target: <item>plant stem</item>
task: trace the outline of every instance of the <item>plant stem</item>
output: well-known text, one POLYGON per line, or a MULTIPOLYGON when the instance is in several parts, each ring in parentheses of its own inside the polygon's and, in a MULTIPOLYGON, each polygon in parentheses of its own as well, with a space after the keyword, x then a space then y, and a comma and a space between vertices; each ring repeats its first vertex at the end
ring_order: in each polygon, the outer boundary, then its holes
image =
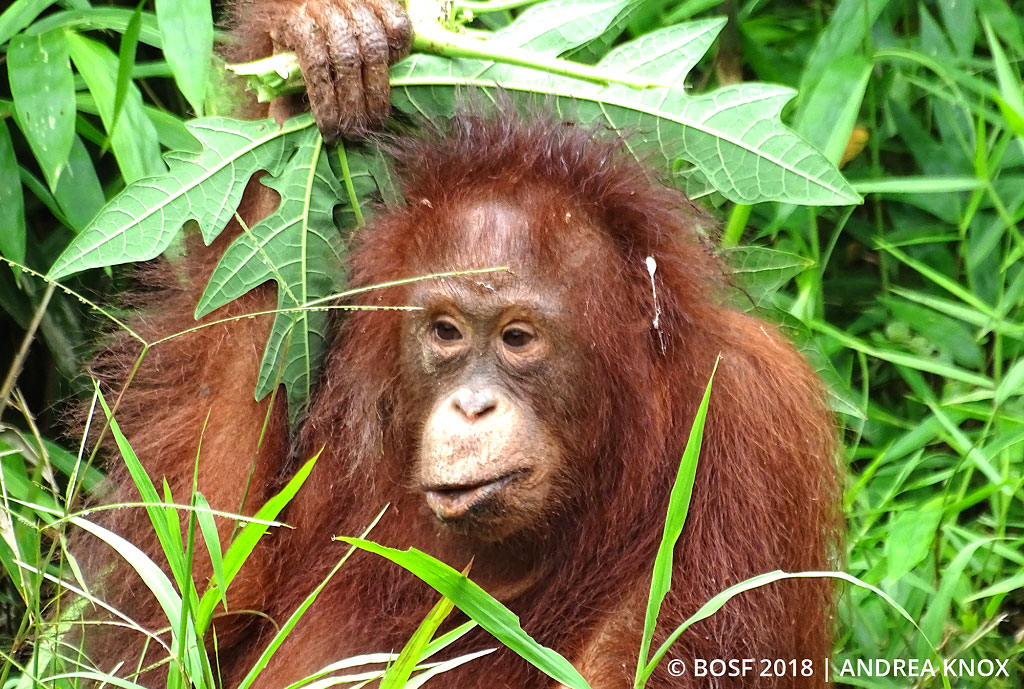
POLYGON ((7 375, 0 389, 0 413, 7 405, 9 397, 26 359, 32 342, 44 316, 49 303, 56 287, 56 283, 50 282, 47 286, 42 298, 25 333, 20 347, 10 367, 7 375))
POLYGON ((495 40, 485 41, 467 37, 447 30, 437 25, 417 25, 412 50, 454 58, 465 58, 485 60, 535 69, 563 76, 581 79, 605 85, 618 84, 640 89, 658 86, 652 82, 633 80, 599 68, 558 58, 551 58, 514 46, 506 46, 495 40))
POLYGON ((535 4, 540 0, 495 0, 489 1, 467 0, 456 0, 453 5, 453 15, 464 10, 469 10, 478 15, 480 14, 510 10, 535 4))
POLYGON ((731 248, 736 246, 741 238, 752 210, 752 205, 742 204, 736 204, 733 208, 722 236, 721 244, 722 248, 731 248))
POLYGON ((358 197, 355 190, 347 159, 347 153, 343 142, 336 147, 337 153, 342 172, 342 177, 348 196, 349 204, 353 212, 356 222, 356 227, 362 227, 365 223, 358 197))
MULTIPOLYGON (((417 26, 413 44, 413 51, 453 58, 464 58, 482 60, 529 68, 557 75, 584 80, 602 85, 617 84, 639 89, 663 86, 649 81, 632 79, 598 67, 543 55, 514 46, 504 45, 498 40, 483 40, 460 33, 452 32, 433 22, 424 22, 417 26)), ((295 53, 281 53, 249 63, 227 66, 237 75, 250 77, 249 88, 256 92, 260 102, 267 102, 282 95, 302 90, 304 83, 295 53)))

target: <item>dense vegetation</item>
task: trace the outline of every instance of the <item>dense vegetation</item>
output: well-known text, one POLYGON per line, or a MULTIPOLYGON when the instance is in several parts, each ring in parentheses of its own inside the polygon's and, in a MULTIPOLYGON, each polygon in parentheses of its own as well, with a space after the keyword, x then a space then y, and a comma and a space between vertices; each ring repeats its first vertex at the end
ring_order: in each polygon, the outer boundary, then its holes
MULTIPOLYGON (((665 158, 654 161, 723 218, 722 240, 746 293, 738 298, 788 327, 830 387, 850 472, 846 498, 849 541, 843 571, 888 594, 843 583, 834 667, 848 659, 949 658, 1006 660, 1009 677, 956 679, 955 687, 1017 687, 1024 670, 1024 421, 1024 87, 1024 10, 1002 0, 777 0, 554 1, 533 25, 523 2, 455 2, 455 19, 473 19, 468 37, 484 39, 519 19, 508 35, 551 61, 557 54, 635 81, 673 82, 669 107, 656 112, 617 86, 500 64, 489 75, 512 89, 567 96, 553 101, 581 120, 643 129, 655 118, 678 128, 654 146, 665 158), (796 179, 769 168, 754 182, 732 184, 692 137, 705 92, 737 96, 719 111, 724 130, 748 131, 755 120, 780 138, 792 135, 776 118, 786 93, 751 81, 789 86, 798 92, 781 119, 841 169, 849 185, 818 157, 795 168, 796 179), (652 35, 673 40, 657 70, 642 68, 652 35)), ((161 152, 231 145, 204 136, 188 118, 224 114, 230 106, 220 69, 208 70, 217 8, 203 2, 157 3, 17 0, 0 16, 0 201, 0 399, 0 568, 0 686, 26 684, 51 672, 32 648, 55 633, 44 609, 56 588, 42 573, 75 581, 75 567, 63 555, 64 510, 75 511, 100 478, 89 445, 61 432, 67 399, 90 400, 94 387, 79 371, 102 331, 112 328, 112 297, 131 285, 130 270, 112 265, 176 252, 177 240, 156 241, 142 222, 115 229, 94 218, 106 202, 123 203, 134 181, 166 171, 161 152), (82 248, 93 234, 138 231, 131 254, 97 256, 82 248), (68 293, 42 277, 56 262, 68 293)), ((404 126, 412 114, 443 118, 455 86, 474 65, 443 55, 419 55, 394 68, 395 103, 404 126)), ((391 194, 386 170, 372 150, 353 145, 325 164, 326 186, 348 202, 333 218, 344 228, 361 220, 367 200, 391 194)), ((287 153, 279 179, 321 163, 302 156, 320 145, 307 119, 276 143, 287 153)), ((317 317, 294 311, 279 315, 278 342, 317 331, 317 317)), ((285 366, 289 398, 300 405, 316 357, 285 366)), ((842 676, 854 686, 942 686, 942 680, 842 676)), ((334 283, 281 306, 300 306, 344 288, 334 283)), ((211 236, 222 218, 215 207, 194 221, 211 236)), ((201 538, 209 515, 192 520, 186 539, 201 538)), ((222 293, 243 289, 226 274, 222 293)), ((724 152, 721 160, 742 165, 739 154, 724 152)), ((478 59, 499 57, 492 42, 478 59)), ((159 486, 142 492, 157 503, 159 486)))

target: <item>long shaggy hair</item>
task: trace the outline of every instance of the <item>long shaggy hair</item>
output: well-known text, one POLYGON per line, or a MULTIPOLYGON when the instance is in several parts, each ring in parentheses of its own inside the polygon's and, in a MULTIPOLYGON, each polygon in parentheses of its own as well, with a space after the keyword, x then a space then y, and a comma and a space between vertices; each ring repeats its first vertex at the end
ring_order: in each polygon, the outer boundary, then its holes
MULTIPOLYGON (((631 685, 650 576, 672 485, 701 394, 720 355, 688 522, 677 546, 672 590, 664 604, 656 643, 721 589, 763 572, 827 569, 838 548, 839 496, 833 425, 815 374, 773 327, 721 305, 728 272, 706 245, 707 216, 625 153, 619 139, 536 116, 524 118, 504 109, 497 118, 464 111, 446 129, 390 142, 406 204, 382 211, 355 236, 350 257, 351 288, 369 286, 446 269, 473 268, 474 246, 457 245, 451 214, 477 199, 500 198, 523 210, 531 218, 525 244, 556 280, 569 275, 581 287, 568 294, 567 313, 585 360, 586 413, 549 420, 566 443, 570 466, 559 489, 565 505, 524 537, 482 549, 438 528, 408 479, 423 404, 402 380, 402 313, 359 309, 337 324, 320 382, 295 442, 289 441, 282 405, 251 399, 268 321, 239 320, 171 341, 150 351, 120 403, 120 422, 154 479, 166 478, 178 497, 188 494, 202 424, 209 413, 200 462, 200 489, 217 509, 238 510, 249 471, 254 477, 244 511, 253 512, 292 466, 289 456, 306 458, 323 449, 313 474, 284 517, 297 528, 268 538, 228 596, 234 610, 254 609, 282 622, 336 563, 341 553, 330 536, 359 534, 386 503, 392 505, 371 537, 390 546, 420 548, 461 569, 474 557, 473 573, 485 581, 522 580, 504 600, 534 638, 580 664, 596 687, 631 685), (592 263, 586 248, 596 242, 609 260, 592 263), (596 228, 596 239, 580 236, 580 226, 596 228)), ((282 686, 343 656, 400 647, 438 596, 414 577, 364 553, 354 557, 331 582, 260 680, 260 686, 282 686)), ((681 636, 669 655, 678 658, 825 659, 831 644, 831 585, 825 580, 786 581, 743 594, 681 636)), ((212 263, 207 250, 194 246, 184 266, 174 269, 170 294, 135 319, 153 336, 185 330, 212 263)), ((505 648, 447 676, 447 687, 547 687, 550 680, 505 648)), ((273 628, 259 617, 238 615, 217 627, 225 683, 238 682, 273 628)), ((137 581, 128 575, 106 578, 110 595, 144 625, 164 626, 137 581)), ((138 648, 122 629, 97 634, 89 650, 106 667, 138 648)), ((128 341, 115 341, 101 357, 111 391, 117 392, 137 351, 128 341)), ((122 510, 107 517, 107 525, 156 554, 154 535, 137 512, 122 510)), ((367 307, 409 304, 407 285, 363 292, 357 302, 367 307)), ((273 308, 273 292, 264 286, 216 315, 273 308)), ((814 675, 759 680, 761 687, 819 686, 826 680, 814 675)), ((116 500, 134 492, 123 470, 112 470, 116 500)), ((455 652, 494 644, 481 633, 466 638, 455 652)), ((648 686, 681 686, 661 669, 648 686)), ((744 686, 749 680, 721 677, 718 687, 744 686)), ((253 190, 242 215, 258 216, 253 190)), ((91 557, 94 575, 111 556, 91 557)), ((210 569, 198 555, 197 576, 210 569)))

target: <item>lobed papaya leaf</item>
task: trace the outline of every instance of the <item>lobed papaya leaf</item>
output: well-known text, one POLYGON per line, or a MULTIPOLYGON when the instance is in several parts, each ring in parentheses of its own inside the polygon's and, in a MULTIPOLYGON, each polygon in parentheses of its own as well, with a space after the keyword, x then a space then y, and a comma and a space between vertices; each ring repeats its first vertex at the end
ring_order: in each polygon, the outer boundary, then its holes
POLYGON ((256 395, 258 399, 270 393, 280 378, 288 392, 289 410, 294 420, 298 417, 309 395, 313 376, 326 345, 326 313, 322 310, 301 309, 308 302, 330 295, 344 282, 341 272, 344 242, 334 223, 333 210, 342 199, 342 189, 329 164, 321 136, 315 128, 308 128, 296 134, 298 145, 280 173, 263 179, 262 183, 278 192, 282 200, 276 210, 238 238, 228 247, 214 271, 196 309, 196 317, 200 318, 263 283, 272 280, 278 282, 278 309, 259 373, 256 395))
POLYGON ((170 168, 165 174, 141 179, 131 184, 107 204, 56 260, 48 275, 52 279, 58 279, 87 269, 153 259, 165 250, 187 221, 197 221, 207 243, 211 242, 223 229, 239 204, 246 182, 259 170, 277 171, 286 153, 298 143, 291 135, 313 127, 313 116, 303 115, 278 126, 273 120, 243 121, 217 117, 196 120, 185 125, 200 143, 198 152, 175 151, 164 156, 170 168))
POLYGON ((532 6, 524 11, 510 24, 494 33, 494 39, 544 55, 558 56, 583 47, 602 38, 623 16, 643 4, 642 0, 552 0, 532 6))
POLYGON ((702 57, 725 22, 714 19, 668 27, 617 47, 596 65, 600 70, 635 79, 656 76, 663 86, 638 90, 619 84, 602 85, 536 70, 481 60, 416 54, 392 68, 393 103, 400 109, 438 122, 452 116, 458 87, 469 85, 491 90, 500 86, 504 91, 543 94, 553 97, 555 106, 564 118, 634 133, 627 141, 634 155, 670 172, 679 168, 680 161, 693 167, 680 173, 680 185, 702 188, 708 183, 732 201, 747 204, 773 200, 808 205, 838 205, 858 203, 862 200, 834 166, 820 152, 780 121, 781 110, 795 93, 786 87, 755 83, 733 85, 699 96, 689 96, 682 84, 692 66, 702 57), (696 183, 689 183, 686 177, 695 175, 696 183))

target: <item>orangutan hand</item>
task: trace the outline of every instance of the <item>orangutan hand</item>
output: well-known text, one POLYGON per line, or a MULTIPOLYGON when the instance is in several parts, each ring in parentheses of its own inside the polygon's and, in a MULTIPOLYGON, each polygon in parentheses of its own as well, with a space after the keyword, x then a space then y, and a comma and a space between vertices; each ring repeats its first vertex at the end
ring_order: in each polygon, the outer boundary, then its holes
MULTIPOLYGON (((403 6, 395 0, 306 0, 300 2, 274 3, 278 21, 267 27, 275 52, 290 50, 296 52, 305 80, 311 109, 325 139, 334 140, 340 137, 357 137, 382 126, 389 113, 389 66, 407 55, 412 43, 412 24, 403 6)), ((247 11, 258 11, 259 2, 253 2, 247 11)))

